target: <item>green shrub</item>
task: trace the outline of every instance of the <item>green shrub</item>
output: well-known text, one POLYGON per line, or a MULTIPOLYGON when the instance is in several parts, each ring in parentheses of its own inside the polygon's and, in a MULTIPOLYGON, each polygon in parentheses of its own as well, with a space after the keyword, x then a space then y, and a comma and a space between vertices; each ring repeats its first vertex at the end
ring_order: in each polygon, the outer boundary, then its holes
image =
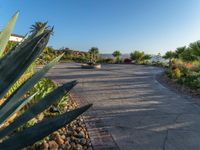
POLYGON ((80 63, 87 63, 88 61, 89 60, 85 57, 74 57, 71 59, 75 62, 80 63))
POLYGON ((112 58, 102 58, 97 62, 101 63, 114 64, 115 62, 116 61, 112 58))
POLYGON ((51 81, 51 80, 47 78, 45 78, 41 79, 36 85, 35 83, 34 87, 29 91, 30 95, 31 95, 35 93, 37 94, 34 96, 34 98, 36 101, 39 100, 44 97, 49 93, 53 91, 56 87, 55 83, 51 81))
POLYGON ((200 78, 199 73, 193 72, 191 72, 184 77, 182 77, 181 81, 178 82, 182 82, 180 83, 184 84, 190 87, 195 89, 200 88, 200 78))

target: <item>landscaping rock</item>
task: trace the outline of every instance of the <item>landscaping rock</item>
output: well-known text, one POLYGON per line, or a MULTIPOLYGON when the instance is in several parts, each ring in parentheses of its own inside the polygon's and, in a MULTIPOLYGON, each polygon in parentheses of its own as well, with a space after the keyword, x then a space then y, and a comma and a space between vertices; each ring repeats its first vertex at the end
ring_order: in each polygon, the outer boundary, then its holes
POLYGON ((82 145, 78 144, 76 146, 76 150, 82 150, 83 149, 82 145))
MULTIPOLYGON (((34 149, 47 150, 49 149, 52 150, 92 150, 91 143, 91 142, 88 135, 84 121, 80 116, 79 118, 78 118, 69 124, 55 132, 45 138, 45 140, 42 144, 38 145, 36 144, 28 148, 28 150, 36 150, 34 149)), ((72 102, 74 101, 69 100, 66 107, 68 111, 73 109, 77 107, 76 103, 72 102)), ((38 115, 36 118, 39 120, 41 116, 38 115)), ((43 118, 45 118, 44 115, 43 118)))
POLYGON ((58 150, 58 146, 59 147, 57 143, 54 141, 49 141, 48 144, 49 142, 49 146, 50 150, 58 150))
POLYGON ((59 145, 60 145, 64 144, 64 140, 62 139, 60 135, 57 135, 55 139, 56 143, 59 145))
POLYGON ((43 142, 40 148, 40 149, 44 150, 48 150, 49 145, 48 144, 47 142, 43 142))

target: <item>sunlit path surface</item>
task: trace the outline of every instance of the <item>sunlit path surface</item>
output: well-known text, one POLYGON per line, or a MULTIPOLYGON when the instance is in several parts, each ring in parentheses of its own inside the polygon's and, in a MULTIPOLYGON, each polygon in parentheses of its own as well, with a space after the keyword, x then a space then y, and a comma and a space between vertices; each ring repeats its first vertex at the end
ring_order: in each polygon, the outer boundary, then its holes
POLYGON ((193 100, 184 98, 164 87, 156 81, 155 76, 163 70, 152 67, 129 65, 104 65, 101 70, 88 70, 80 69, 78 64, 64 63, 58 65, 49 72, 48 76, 52 79, 60 83, 62 83, 76 79, 80 82, 75 88, 72 94, 75 94, 75 97, 79 98, 79 103, 92 103, 94 104, 93 108, 86 115, 88 119, 86 121, 90 127, 89 130, 93 144, 95 149, 110 149, 133 150, 200 150, 200 107, 193 100))

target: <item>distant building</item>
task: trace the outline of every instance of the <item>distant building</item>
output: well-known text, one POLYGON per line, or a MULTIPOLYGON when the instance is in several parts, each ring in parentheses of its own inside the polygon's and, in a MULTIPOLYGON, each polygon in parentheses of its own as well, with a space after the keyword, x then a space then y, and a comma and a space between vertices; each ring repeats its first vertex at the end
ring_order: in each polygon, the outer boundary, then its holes
POLYGON ((15 34, 12 34, 10 37, 9 41, 17 42, 21 42, 23 40, 24 36, 15 34))

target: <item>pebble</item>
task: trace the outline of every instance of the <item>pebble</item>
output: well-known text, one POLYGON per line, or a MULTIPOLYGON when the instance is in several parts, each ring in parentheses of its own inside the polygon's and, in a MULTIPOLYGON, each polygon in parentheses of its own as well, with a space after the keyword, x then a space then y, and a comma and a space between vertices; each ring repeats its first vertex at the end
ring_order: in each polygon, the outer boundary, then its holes
POLYGON ((79 138, 84 138, 85 137, 85 133, 82 131, 81 130, 77 136, 79 138))
POLYGON ((49 142, 49 146, 50 150, 58 150, 58 146, 59 147, 57 143, 54 141, 49 141, 48 144, 49 142))
POLYGON ((70 143, 70 144, 72 148, 72 149, 76 148, 76 144, 73 142, 70 143))
POLYGON ((76 146, 76 150, 82 150, 83 149, 82 145, 78 144, 76 146))
POLYGON ((80 142, 82 145, 86 145, 87 144, 87 140, 83 138, 83 140, 82 138, 80 142))
MULTIPOLYGON (((45 138, 46 141, 43 143, 38 147, 36 147, 32 146, 32 149, 28 149, 31 150, 35 149, 44 150, 93 150, 92 145, 91 147, 91 142, 89 138, 85 124, 82 118, 79 117, 79 118, 69 124, 64 127, 63 127, 45 138)), ((72 109, 75 109, 74 104, 71 106, 73 106, 72 109)), ((70 102, 69 105, 71 105, 70 102)))
POLYGON ((86 150, 93 150, 93 148, 92 147, 88 147, 88 149, 86 150))
POLYGON ((37 115, 36 119, 39 121, 43 120, 44 116, 44 114, 43 113, 39 113, 41 114, 37 115))
POLYGON ((48 144, 47 142, 43 142, 41 146, 40 145, 40 149, 44 150, 48 150, 49 145, 48 144))
POLYGON ((65 135, 61 135, 61 137, 64 141, 66 139, 65 135))
POLYGON ((59 145, 60 145, 64 144, 64 140, 62 139, 60 135, 57 135, 55 138, 56 143, 59 145))

